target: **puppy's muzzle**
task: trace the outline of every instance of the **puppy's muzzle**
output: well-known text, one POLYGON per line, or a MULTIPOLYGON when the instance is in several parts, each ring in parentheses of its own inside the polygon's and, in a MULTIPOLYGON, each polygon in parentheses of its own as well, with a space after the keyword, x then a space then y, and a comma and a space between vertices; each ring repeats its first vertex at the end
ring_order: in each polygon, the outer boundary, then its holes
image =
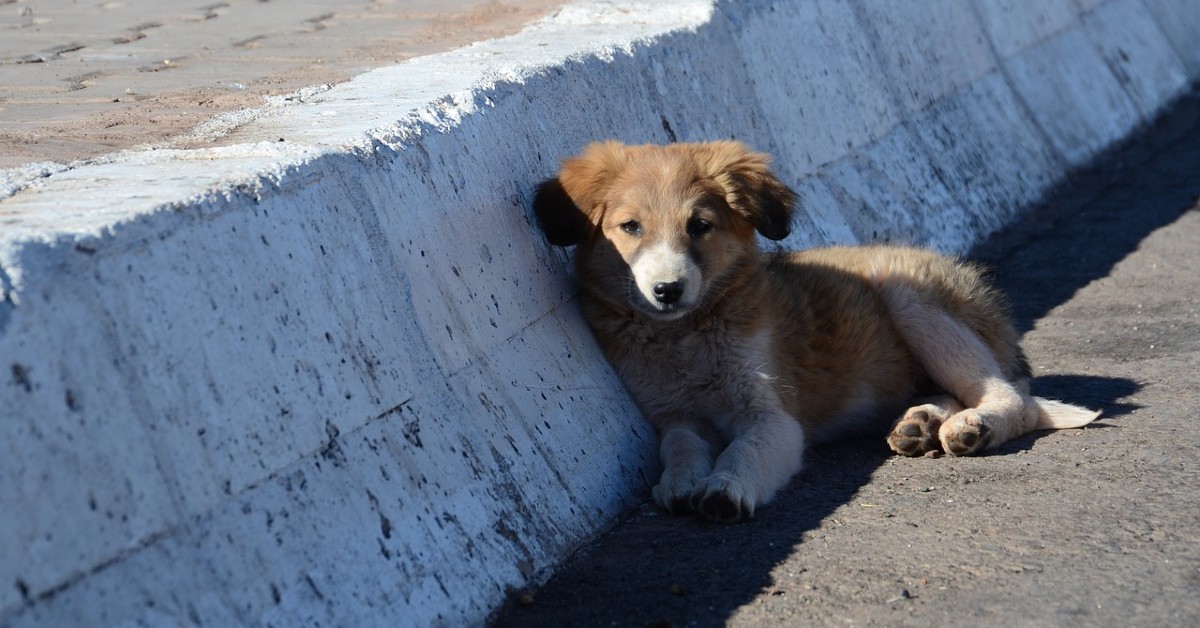
POLYGON ((630 266, 636 284, 637 296, 634 300, 634 305, 654 316, 672 318, 680 316, 695 306, 700 297, 702 281, 701 270, 685 251, 665 243, 647 248, 630 266))

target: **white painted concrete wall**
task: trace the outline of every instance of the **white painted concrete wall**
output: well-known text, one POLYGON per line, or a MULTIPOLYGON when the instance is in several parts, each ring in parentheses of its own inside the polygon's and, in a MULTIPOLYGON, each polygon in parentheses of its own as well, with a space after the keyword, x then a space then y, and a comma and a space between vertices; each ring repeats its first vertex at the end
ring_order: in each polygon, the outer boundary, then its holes
POLYGON ((203 132, 230 134, 227 148, 123 153, 77 167, 33 165, 0 178, 0 625, 456 625, 483 622, 513 588, 543 576, 572 550, 645 497, 656 472, 655 438, 599 355, 577 311, 565 253, 547 246, 531 224, 530 188, 592 139, 661 142, 735 137, 776 155, 778 171, 800 192, 803 206, 791 246, 891 239, 960 251, 1017 216, 1064 176, 1153 116, 1200 75, 1200 3, 1187 0, 690 1, 650 3, 583 2, 516 36, 366 74, 346 84, 222 119, 203 132))

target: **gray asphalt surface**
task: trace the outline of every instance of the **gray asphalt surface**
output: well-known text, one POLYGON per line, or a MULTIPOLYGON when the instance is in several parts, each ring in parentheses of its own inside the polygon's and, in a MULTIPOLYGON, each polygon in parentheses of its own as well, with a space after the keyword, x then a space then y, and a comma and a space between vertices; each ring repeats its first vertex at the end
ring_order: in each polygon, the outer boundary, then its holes
POLYGON ((1103 409, 1102 419, 1084 430, 1036 432, 979 458, 896 458, 880 438, 828 446, 809 452, 806 469, 784 494, 749 522, 731 527, 663 514, 648 505, 580 553, 542 589, 516 592, 497 626, 676 626, 753 625, 1200 626, 1200 331, 1200 96, 1185 99, 1152 128, 1078 174, 1024 222, 978 246, 972 256, 993 266, 997 283, 1010 295, 1036 376, 1035 393, 1103 409))

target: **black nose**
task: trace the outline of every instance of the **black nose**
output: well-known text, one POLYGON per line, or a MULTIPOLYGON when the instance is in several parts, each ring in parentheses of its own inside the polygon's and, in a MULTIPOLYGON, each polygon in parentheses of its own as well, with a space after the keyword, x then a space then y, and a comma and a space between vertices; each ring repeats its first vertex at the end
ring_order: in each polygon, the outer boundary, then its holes
POLYGON ((661 303, 665 305, 669 305, 677 302, 682 295, 683 291, 683 286, 682 282, 676 281, 674 282, 658 282, 654 284, 652 288, 656 299, 661 303))

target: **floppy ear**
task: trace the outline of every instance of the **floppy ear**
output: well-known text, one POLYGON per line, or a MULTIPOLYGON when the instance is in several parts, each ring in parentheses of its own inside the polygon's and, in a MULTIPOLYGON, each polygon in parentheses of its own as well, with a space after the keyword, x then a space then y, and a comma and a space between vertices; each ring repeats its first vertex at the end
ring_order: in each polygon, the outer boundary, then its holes
POLYGON ((579 243, 586 236, 588 224, 587 216, 578 208, 566 191, 558 178, 552 178, 544 181, 537 187, 533 207, 540 226, 550 243, 557 246, 571 246, 579 243))
POLYGON ((626 158, 624 146, 617 142, 590 144, 580 156, 565 160, 558 177, 546 180, 538 186, 533 205, 539 224, 551 243, 560 246, 571 246, 581 242, 604 209, 602 198, 613 177, 622 168, 626 158))
POLYGON ((769 156, 751 151, 739 142, 725 141, 708 143, 702 146, 702 166, 725 193, 726 201, 734 211, 746 218, 765 237, 772 240, 781 240, 789 235, 796 196, 794 192, 775 177, 769 168, 769 156))

